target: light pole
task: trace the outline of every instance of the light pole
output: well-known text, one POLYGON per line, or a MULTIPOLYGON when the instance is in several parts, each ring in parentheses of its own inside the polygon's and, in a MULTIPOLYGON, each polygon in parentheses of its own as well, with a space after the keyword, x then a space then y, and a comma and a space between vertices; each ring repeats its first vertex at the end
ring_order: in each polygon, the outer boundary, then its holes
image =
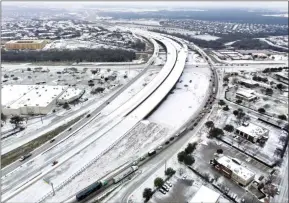
POLYGON ((55 195, 55 191, 53 185, 52 181, 51 183, 50 181, 51 188, 52 186, 53 196, 55 195))

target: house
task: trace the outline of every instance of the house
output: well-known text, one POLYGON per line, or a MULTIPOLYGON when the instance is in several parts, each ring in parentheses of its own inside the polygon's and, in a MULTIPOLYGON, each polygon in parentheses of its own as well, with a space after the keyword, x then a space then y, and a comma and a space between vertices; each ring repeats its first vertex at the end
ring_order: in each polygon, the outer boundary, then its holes
POLYGON ((252 123, 248 123, 245 125, 243 125, 237 128, 236 127, 235 133, 240 136, 241 136, 254 143, 261 140, 267 140, 269 136, 269 130, 265 128, 259 126, 252 123))
POLYGON ((255 179, 255 174, 244 166, 241 165, 240 161, 236 160, 238 159, 231 158, 227 156, 221 155, 214 159, 214 163, 213 164, 216 169, 226 177, 231 179, 240 185, 245 186, 246 186, 255 179))
POLYGON ((196 193, 193 197, 188 203, 219 203, 220 194, 211 189, 207 187, 202 185, 201 187, 196 193))

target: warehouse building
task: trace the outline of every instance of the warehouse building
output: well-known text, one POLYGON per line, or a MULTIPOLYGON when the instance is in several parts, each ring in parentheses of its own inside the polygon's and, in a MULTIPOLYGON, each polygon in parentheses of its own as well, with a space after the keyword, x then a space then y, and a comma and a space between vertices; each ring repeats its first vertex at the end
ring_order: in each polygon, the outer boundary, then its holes
POLYGON ((258 141, 265 140, 267 140, 269 136, 269 130, 265 128, 259 126, 252 123, 246 123, 241 126, 237 128, 236 127, 235 133, 240 136, 241 136, 254 143, 258 141))
POLYGON ((201 187, 194 196, 189 202, 190 203, 219 203, 220 195, 220 194, 211 189, 207 187, 202 185, 201 187))
POLYGON ((31 115, 46 114, 50 112, 53 108, 56 103, 57 99, 65 92, 68 86, 59 86, 37 85, 33 86, 23 85, 14 85, 16 86, 6 87, 2 88, 2 112, 5 115, 31 115), (6 99, 15 93, 16 96, 11 99, 6 99), (4 102, 3 101, 5 97, 4 102))
POLYGON ((243 186, 246 186, 255 179, 255 174, 251 171, 245 167, 241 165, 241 163, 237 160, 233 158, 228 157, 223 155, 224 156, 220 156, 214 159, 214 164, 213 164, 216 169, 226 177, 231 179, 239 184, 243 186))
POLYGON ((47 43, 45 40, 14 40, 6 42, 5 47, 8 50, 20 50, 27 49, 34 50, 43 49, 47 43))
POLYGON ((244 100, 249 102, 257 100, 259 98, 255 95, 254 94, 254 90, 250 90, 241 88, 236 92, 236 98, 239 99, 244 100))

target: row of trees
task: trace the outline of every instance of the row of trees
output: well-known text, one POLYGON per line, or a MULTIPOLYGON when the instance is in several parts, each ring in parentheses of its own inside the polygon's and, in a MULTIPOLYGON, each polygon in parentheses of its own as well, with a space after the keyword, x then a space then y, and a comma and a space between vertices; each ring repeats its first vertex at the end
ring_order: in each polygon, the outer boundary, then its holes
POLYGON ((278 72, 281 72, 282 70, 288 68, 286 67, 280 67, 278 68, 267 68, 262 71, 264 73, 278 72))
POLYGON ((135 52, 121 49, 106 49, 102 48, 100 49, 90 49, 68 50, 60 50, 38 51, 30 50, 26 51, 2 50, 1 57, 3 62, 38 62, 49 61, 58 62, 62 61, 91 62, 125 62, 135 60, 136 56, 135 52))

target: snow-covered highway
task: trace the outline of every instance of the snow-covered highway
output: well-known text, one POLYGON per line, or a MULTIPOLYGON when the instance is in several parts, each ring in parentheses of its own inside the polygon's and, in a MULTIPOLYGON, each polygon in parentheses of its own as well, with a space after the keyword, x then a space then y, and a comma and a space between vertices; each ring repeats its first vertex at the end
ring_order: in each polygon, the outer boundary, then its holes
MULTIPOLYGON (((45 175, 50 177, 56 188, 88 164, 95 158, 101 155, 130 130, 133 126, 147 115, 166 95, 174 85, 182 72, 187 54, 187 50, 175 44, 172 40, 161 37, 157 34, 151 36, 157 40, 162 42, 166 46, 168 55, 166 64, 156 77, 139 92, 130 99, 125 102, 121 107, 116 109, 112 112, 103 111, 97 122, 90 124, 88 130, 80 132, 73 136, 74 138, 67 142, 64 149, 60 147, 53 149, 42 155, 34 159, 32 163, 27 163, 22 170, 15 171, 15 173, 31 171, 28 168, 32 166, 32 171, 38 171, 41 175, 25 185, 26 189, 21 188, 13 191, 11 190, 3 195, 3 201, 9 200, 15 202, 26 200, 33 201, 37 201, 50 192, 50 186, 45 183, 42 179, 45 175), (55 167, 50 166, 51 161, 57 157, 58 163, 55 167), (43 168, 39 170, 39 166, 38 162, 43 168), (32 192, 37 190, 37 195, 32 192), (178 56, 175 48, 179 51, 178 56), (38 188, 42 188, 40 192, 38 188), (64 155, 63 151, 67 152, 64 155), (74 146, 73 148, 67 146, 74 146)), ((23 174, 20 181, 29 180, 29 177, 23 178, 23 174)), ((18 175, 11 175, 16 178, 18 175)))

